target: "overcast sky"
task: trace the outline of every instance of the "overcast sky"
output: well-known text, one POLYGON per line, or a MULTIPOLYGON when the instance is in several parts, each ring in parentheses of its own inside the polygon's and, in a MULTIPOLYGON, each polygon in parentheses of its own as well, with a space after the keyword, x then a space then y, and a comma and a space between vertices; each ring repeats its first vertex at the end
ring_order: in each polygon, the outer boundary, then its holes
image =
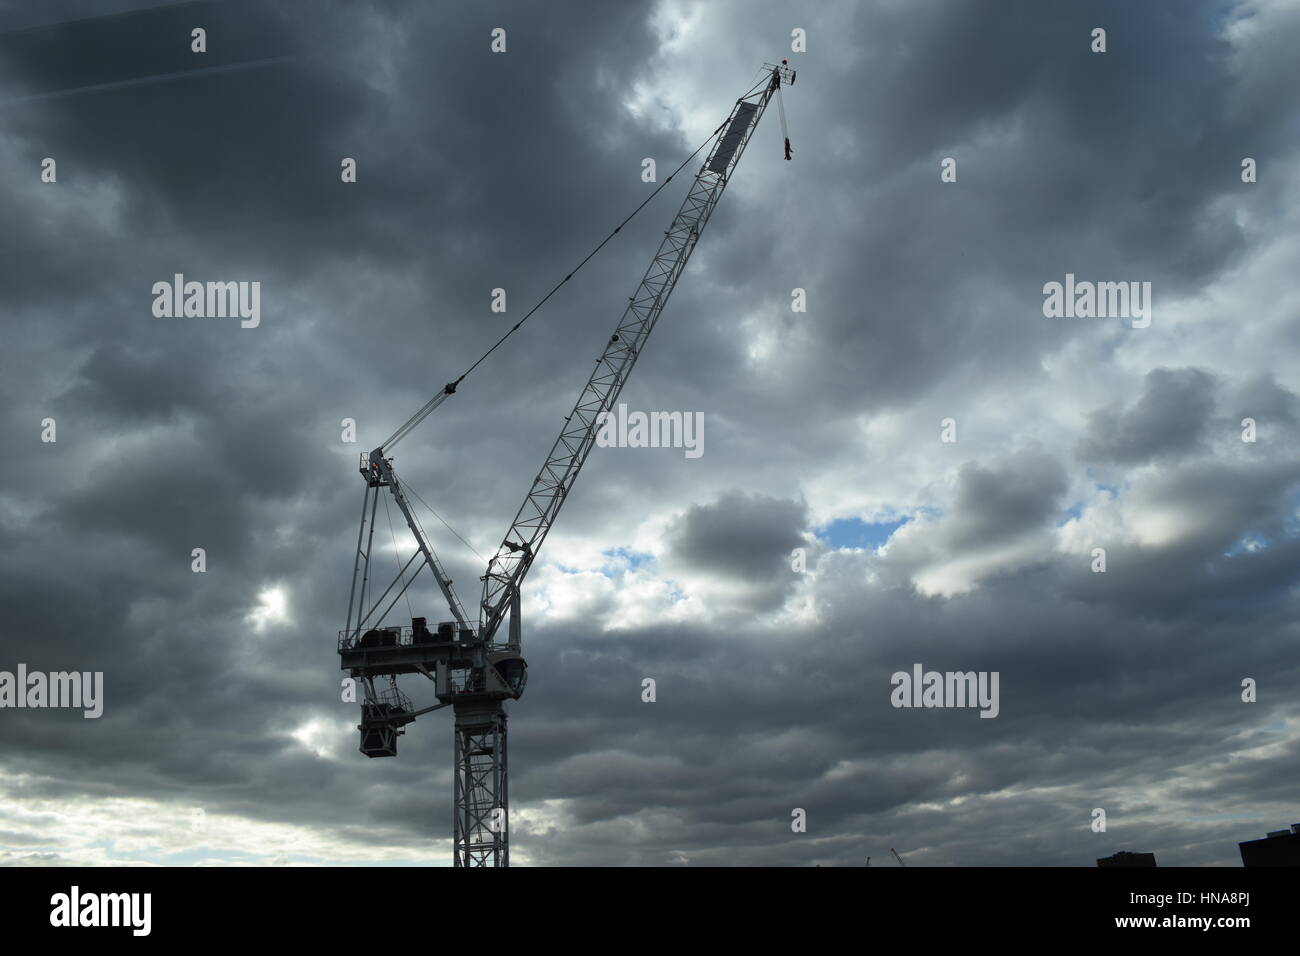
MULTIPOLYGON (((913 865, 1086 865, 1119 849, 1154 851, 1161 865, 1240 864, 1236 843, 1300 821, 1300 294, 1294 281, 1300 256, 1300 3, 776 2, 525 3, 0 2, 0 669, 103 671, 105 713, 0 709, 0 863, 450 863, 451 718, 439 712, 408 727, 395 760, 357 753, 357 706, 341 701, 338 658, 362 488, 355 462, 495 340, 655 187, 640 176, 647 156, 665 176, 714 130, 768 62, 788 56, 799 78, 784 94, 795 161, 783 162, 778 117, 766 115, 621 398, 631 409, 702 412, 704 451, 596 447, 526 583, 523 622, 530 687, 509 709, 514 864, 884 865, 893 846, 913 865), (892 707, 891 675, 914 667, 1000 674, 1000 712, 892 707), (260 281, 261 320, 154 317, 152 286, 179 273, 191 281, 260 281), (1151 321, 1044 316, 1044 284, 1075 280, 1151 283, 1151 321), (207 53, 191 52, 192 28, 206 29, 207 53), (357 160, 357 183, 340 181, 344 157, 357 160), (356 419, 358 443, 342 442, 342 419, 356 419)), ((681 176, 395 452, 398 471, 472 546, 425 522, 466 604, 516 510, 688 185, 681 176)), ((448 616, 427 576, 391 618, 448 616)), ((377 566, 397 570, 381 516, 377 566)))

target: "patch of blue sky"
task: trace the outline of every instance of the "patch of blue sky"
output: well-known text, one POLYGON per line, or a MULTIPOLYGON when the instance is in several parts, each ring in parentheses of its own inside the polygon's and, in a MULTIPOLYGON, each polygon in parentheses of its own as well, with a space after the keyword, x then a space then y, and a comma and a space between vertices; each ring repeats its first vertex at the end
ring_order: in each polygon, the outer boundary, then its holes
POLYGON ((609 578, 619 577, 628 572, 637 570, 654 561, 654 556, 649 553, 636 551, 623 547, 604 550, 601 555, 607 559, 605 565, 600 569, 600 573, 609 578))
POLYGON ((1237 557, 1249 553, 1260 551, 1272 546, 1273 541, 1266 536, 1249 533, 1240 538, 1228 551, 1224 552, 1225 557, 1237 557))
POLYGON ((1057 521, 1056 526, 1059 528, 1071 520, 1075 520, 1081 518, 1083 510, 1083 502, 1078 502, 1063 510, 1063 516, 1057 521))
POLYGON ((813 531, 819 540, 836 549, 852 549, 875 550, 884 545, 897 530, 912 519, 910 515, 896 520, 879 522, 866 522, 859 518, 837 519, 813 531))

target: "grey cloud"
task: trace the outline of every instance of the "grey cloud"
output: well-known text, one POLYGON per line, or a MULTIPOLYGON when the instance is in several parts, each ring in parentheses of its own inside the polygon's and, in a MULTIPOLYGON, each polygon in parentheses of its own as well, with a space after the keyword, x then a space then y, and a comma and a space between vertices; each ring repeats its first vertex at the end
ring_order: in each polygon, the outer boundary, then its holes
POLYGON ((1056 511, 1059 498, 1066 489, 1066 475, 1060 463, 1036 449, 1027 449, 1007 459, 993 469, 969 464, 960 472, 950 541, 957 548, 997 542, 1038 527, 1056 511))
POLYGON ((805 503, 731 491, 710 504, 692 506, 669 527, 667 541, 673 554, 692 566, 732 579, 768 582, 789 571, 790 550, 803 544, 807 520, 807 507, 805 503))
POLYGON ((1107 462, 1129 465, 1141 464, 1156 458, 1174 459, 1197 450, 1215 407, 1216 392, 1214 378, 1201 369, 1157 369, 1147 372, 1144 391, 1130 409, 1112 406, 1096 411, 1090 417, 1087 434, 1079 444, 1078 454, 1084 461, 1107 462))

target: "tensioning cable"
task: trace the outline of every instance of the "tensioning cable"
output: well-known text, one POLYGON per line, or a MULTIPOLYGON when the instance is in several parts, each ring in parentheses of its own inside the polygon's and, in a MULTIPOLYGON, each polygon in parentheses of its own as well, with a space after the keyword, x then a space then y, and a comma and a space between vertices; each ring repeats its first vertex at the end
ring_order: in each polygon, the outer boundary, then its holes
MULTIPOLYGON (((460 383, 512 335, 588 262, 677 176, 690 161, 719 134, 728 123, 724 122, 703 142, 644 200, 562 279, 518 321, 457 378, 449 383, 385 441, 378 448, 386 452, 405 436, 454 392, 460 383)), ((763 80, 740 98, 749 96, 763 85, 763 80)))

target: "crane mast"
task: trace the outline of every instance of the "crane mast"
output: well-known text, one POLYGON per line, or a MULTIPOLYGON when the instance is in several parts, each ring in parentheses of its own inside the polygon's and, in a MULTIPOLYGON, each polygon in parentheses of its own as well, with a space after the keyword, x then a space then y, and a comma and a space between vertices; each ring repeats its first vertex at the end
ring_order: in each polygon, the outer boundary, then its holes
POLYGON ((455 716, 454 862, 456 866, 507 866, 509 861, 506 700, 522 696, 528 669, 521 654, 520 587, 594 444, 603 414, 611 411, 771 99, 795 78, 788 66, 767 64, 768 79, 736 101, 647 269, 499 547, 483 575, 477 632, 470 624, 446 574, 422 530, 387 454, 393 445, 457 390, 451 382, 381 446, 361 458, 359 469, 366 482, 346 628, 338 634, 341 665, 362 687, 361 751, 369 756, 394 756, 401 729, 423 713, 451 706, 455 716), (377 600, 370 596, 370 561, 378 501, 383 488, 388 488, 417 543, 417 550, 377 600), (382 621, 424 567, 429 567, 454 619, 429 630, 425 618, 413 618, 411 628, 382 626, 382 621), (417 710, 395 684, 398 674, 421 674, 434 682, 439 704, 417 710), (510 622, 505 642, 496 637, 507 616, 510 622), (407 580, 406 572, 419 556, 424 559, 407 580))

